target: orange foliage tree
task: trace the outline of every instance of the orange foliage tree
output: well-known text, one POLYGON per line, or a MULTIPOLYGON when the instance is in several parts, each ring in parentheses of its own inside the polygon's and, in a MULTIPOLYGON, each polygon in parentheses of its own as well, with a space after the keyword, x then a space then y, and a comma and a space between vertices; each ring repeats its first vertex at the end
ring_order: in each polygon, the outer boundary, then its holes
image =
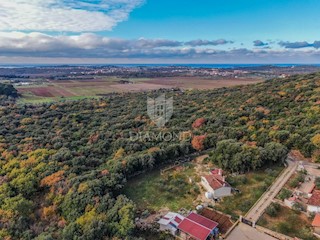
POLYGON ((194 136, 191 143, 192 143, 192 147, 196 150, 198 151, 202 151, 204 148, 204 142, 206 138, 206 135, 202 135, 198 136, 194 136))
POLYGON ((196 119, 192 125, 192 127, 196 129, 196 128, 200 128, 206 121, 206 119, 204 118, 200 118, 196 119))

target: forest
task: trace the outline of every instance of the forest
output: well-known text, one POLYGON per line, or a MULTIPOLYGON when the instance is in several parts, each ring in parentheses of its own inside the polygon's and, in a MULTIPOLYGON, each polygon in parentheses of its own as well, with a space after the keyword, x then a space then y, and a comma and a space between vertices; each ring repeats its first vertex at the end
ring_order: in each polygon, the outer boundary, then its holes
POLYGON ((0 83, 0 96, 3 96, 16 98, 18 97, 18 93, 16 89, 10 84, 6 84, 0 83))
POLYGON ((19 105, 5 92, 1 92, 0 125, 0 239, 36 239, 40 240, 63 239, 138 239, 134 223, 136 208, 133 202, 125 196, 117 194, 137 172, 152 170, 182 157, 205 150, 210 152, 210 160, 228 172, 237 173, 245 173, 284 161, 288 152, 292 149, 299 150, 304 156, 320 162, 320 73, 305 75, 298 75, 283 79, 274 79, 253 85, 202 91, 198 90, 180 91, 159 90, 151 92, 129 93, 121 93, 98 99, 88 99, 33 105, 19 105), (160 128, 150 120, 147 114, 147 97, 158 97, 162 92, 174 99, 174 111, 172 117, 165 127, 160 128), (191 134, 192 138, 173 138, 170 142, 159 139, 130 139, 131 134, 144 132, 163 133, 173 133, 191 134))

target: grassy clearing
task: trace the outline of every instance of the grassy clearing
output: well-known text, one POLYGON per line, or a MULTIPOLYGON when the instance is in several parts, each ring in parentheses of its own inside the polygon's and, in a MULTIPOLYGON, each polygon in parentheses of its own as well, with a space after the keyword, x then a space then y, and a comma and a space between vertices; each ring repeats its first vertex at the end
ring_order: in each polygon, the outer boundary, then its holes
POLYGON ((200 193, 198 185, 195 183, 199 180, 195 172, 194 164, 190 163, 167 172, 161 176, 159 170, 141 176, 131 180, 124 189, 123 192, 125 194, 136 203, 137 207, 142 210, 147 209, 157 211, 163 208, 168 208, 173 211, 176 211, 182 208, 190 209, 193 208, 193 203, 196 199, 199 193, 200 193), (193 183, 189 183, 189 178, 193 179, 193 183))
POLYGON ((258 225, 259 225, 277 232, 293 237, 297 237, 306 240, 313 240, 317 239, 312 234, 312 229, 311 224, 312 220, 302 213, 293 210, 286 207, 280 206, 280 208, 276 215, 272 217, 266 213, 259 219, 258 225))
POLYGON ((237 176, 231 176, 226 179, 231 185, 231 186, 240 190, 242 192, 232 196, 223 198, 222 202, 219 202, 215 207, 216 209, 232 216, 237 219, 239 215, 244 215, 254 204, 267 189, 281 172, 283 167, 276 166, 269 169, 255 172, 252 172, 245 175, 237 176))

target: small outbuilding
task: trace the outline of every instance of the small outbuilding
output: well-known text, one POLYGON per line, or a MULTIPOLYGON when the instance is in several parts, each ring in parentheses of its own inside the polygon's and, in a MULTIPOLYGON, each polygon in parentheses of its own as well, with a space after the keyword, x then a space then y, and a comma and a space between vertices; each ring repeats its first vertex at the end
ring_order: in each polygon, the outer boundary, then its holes
POLYGON ((312 196, 308 199, 307 206, 307 211, 310 213, 320 213, 320 190, 315 190, 312 192, 312 196))
POLYGON ((177 235, 178 227, 179 224, 183 221, 184 217, 178 213, 170 212, 165 215, 165 216, 161 218, 158 222, 160 225, 160 230, 163 231, 168 231, 173 235, 177 235))

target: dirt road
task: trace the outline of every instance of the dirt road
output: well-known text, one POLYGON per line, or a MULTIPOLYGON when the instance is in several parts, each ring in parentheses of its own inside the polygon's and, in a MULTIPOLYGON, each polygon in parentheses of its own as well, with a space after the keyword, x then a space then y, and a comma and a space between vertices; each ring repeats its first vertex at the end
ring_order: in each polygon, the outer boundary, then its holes
POLYGON ((288 158, 287 160, 288 166, 272 185, 262 196, 250 211, 246 214, 245 218, 249 220, 255 224, 264 212, 266 208, 270 205, 272 201, 277 195, 295 171, 298 165, 298 161, 292 161, 292 160, 288 158))

